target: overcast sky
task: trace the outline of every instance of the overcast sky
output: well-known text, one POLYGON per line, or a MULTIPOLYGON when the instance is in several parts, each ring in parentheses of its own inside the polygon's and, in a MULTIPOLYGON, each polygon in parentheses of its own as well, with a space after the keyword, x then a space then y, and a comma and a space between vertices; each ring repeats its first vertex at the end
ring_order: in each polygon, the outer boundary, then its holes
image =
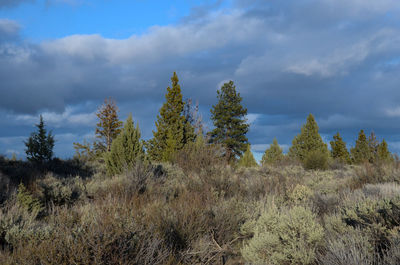
POLYGON ((329 142, 338 130, 349 146, 353 146, 359 130, 374 131, 379 139, 386 138, 392 152, 400 153, 400 0, 247 0, 217 1, 173 0, 0 0, 0 153, 9 156, 13 153, 24 158, 24 141, 35 128, 39 114, 43 114, 45 121, 56 137, 55 155, 63 158, 72 157, 74 152, 72 143, 93 137, 96 120, 95 112, 105 97, 113 97, 119 106, 121 119, 125 119, 130 112, 141 127, 143 138, 150 139, 158 111, 161 106, 173 71, 177 72, 184 96, 198 102, 208 129, 212 128, 209 118, 211 106, 216 103, 216 91, 226 81, 233 79, 249 113, 248 119, 251 124, 248 136, 258 159, 275 136, 286 151, 309 113, 314 113, 324 140, 329 142))

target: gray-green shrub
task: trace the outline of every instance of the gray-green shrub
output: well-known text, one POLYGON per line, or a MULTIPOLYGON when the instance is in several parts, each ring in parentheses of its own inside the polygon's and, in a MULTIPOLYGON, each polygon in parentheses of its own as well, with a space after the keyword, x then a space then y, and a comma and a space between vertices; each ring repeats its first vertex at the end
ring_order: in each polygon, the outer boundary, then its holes
POLYGON ((301 206, 296 206, 290 209, 286 208, 280 209, 273 205, 266 209, 266 210, 253 225, 253 237, 244 245, 241 251, 242 255, 248 262, 256 264, 314 264, 316 256, 316 250, 320 247, 324 235, 322 226, 317 222, 314 214, 308 209, 301 206))

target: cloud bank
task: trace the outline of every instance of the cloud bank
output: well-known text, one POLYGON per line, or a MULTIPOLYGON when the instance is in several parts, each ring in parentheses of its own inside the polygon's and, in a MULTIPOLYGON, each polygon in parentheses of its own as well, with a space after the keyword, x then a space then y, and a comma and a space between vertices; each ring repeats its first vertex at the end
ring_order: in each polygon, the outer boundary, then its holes
MULTIPOLYGON (((309 113, 314 113, 320 125, 321 132, 328 138, 337 131, 341 132, 346 140, 353 142, 360 129, 373 130, 393 143, 392 147, 397 150, 400 133, 399 111, 400 105, 400 2, 393 0, 299 0, 295 1, 237 0, 227 6, 220 3, 196 10, 176 25, 151 27, 143 34, 120 40, 104 38, 100 35, 73 35, 36 44, 23 40, 19 33, 19 24, 10 20, 0 20, 0 107, 2 112, 12 116, 17 120, 27 116, 32 117, 44 111, 63 121, 68 120, 65 115, 72 115, 71 109, 89 102, 99 103, 106 97, 112 96, 121 104, 123 116, 131 111, 138 118, 145 136, 150 137, 152 125, 158 110, 164 99, 165 90, 173 71, 177 71, 185 97, 199 100, 207 120, 209 107, 216 102, 216 90, 223 80, 234 80, 253 119, 249 136, 251 142, 259 147, 270 143, 276 135, 280 143, 288 146, 309 113)), ((90 115, 96 110, 92 105, 73 115, 90 115)), ((67 122, 63 134, 74 127, 67 122)), ((86 130, 95 124, 88 118, 86 130)))

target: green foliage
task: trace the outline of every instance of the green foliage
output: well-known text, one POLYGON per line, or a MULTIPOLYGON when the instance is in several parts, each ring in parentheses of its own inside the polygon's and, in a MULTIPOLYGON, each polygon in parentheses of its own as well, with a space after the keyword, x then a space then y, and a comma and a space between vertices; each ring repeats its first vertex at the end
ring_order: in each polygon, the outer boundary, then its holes
POLYGON ((365 134, 363 130, 362 129, 359 133, 358 138, 356 141, 355 147, 351 148, 351 155, 353 163, 358 164, 369 161, 371 157, 371 150, 369 145, 365 134))
POLYGON ((86 162, 90 161, 94 161, 99 158, 102 157, 104 149, 101 146, 98 142, 90 143, 85 140, 82 144, 80 143, 75 142, 73 143, 75 151, 74 158, 78 160, 86 162))
POLYGON ((329 154, 327 146, 323 141, 319 133, 319 129, 313 115, 309 114, 306 124, 302 126, 301 131, 292 141, 292 145, 289 150, 289 156, 299 160, 306 167, 310 169, 325 169, 329 154))
POLYGON ((236 92, 236 88, 232 80, 224 84, 217 92, 218 103, 212 107, 211 111, 213 123, 215 127, 209 134, 211 143, 217 143, 223 145, 226 151, 225 156, 228 162, 231 162, 241 155, 246 149, 248 140, 245 134, 249 131, 249 126, 246 122, 247 109, 241 105, 242 98, 239 93, 236 92))
POLYGON ((179 166, 185 173, 201 173, 205 171, 209 173, 217 167, 225 163, 221 155, 223 152, 222 148, 218 145, 208 144, 206 140, 202 134, 198 134, 194 143, 190 143, 186 145, 183 149, 177 152, 174 156, 173 162, 179 166))
POLYGON ((316 251, 321 244, 324 234, 322 226, 317 223, 315 215, 308 209, 301 206, 296 206, 290 209, 284 209, 278 210, 275 205, 265 211, 254 224, 253 229, 254 236, 244 246, 241 251, 244 258, 249 262, 253 264, 311 264, 315 263, 316 251))
POLYGON ((298 185, 297 184, 291 193, 290 193, 288 197, 289 197, 290 201, 296 204, 300 204, 305 202, 308 201, 313 194, 312 190, 306 186, 299 184, 298 185))
POLYGON ((38 181, 39 191, 41 201, 55 205, 71 205, 78 200, 83 193, 84 187, 83 183, 81 178, 77 177, 73 178, 57 178, 51 174, 47 174, 45 178, 38 181))
POLYGON ((238 164, 239 167, 254 167, 258 166, 258 164, 255 159, 251 151, 251 147, 249 143, 245 152, 241 158, 239 159, 238 164))
POLYGON ((146 145, 150 158, 156 161, 170 161, 175 152, 182 149, 186 143, 194 141, 194 130, 183 114, 184 108, 184 104, 180 86, 178 83, 179 80, 175 72, 171 78, 172 86, 167 88, 167 94, 165 95, 166 101, 160 109, 160 113, 157 117, 156 126, 156 131, 153 131, 153 138, 148 141, 146 145))
POLYGON ((276 138, 275 139, 274 137, 273 142, 268 149, 267 148, 262 158, 262 165, 264 166, 268 164, 275 164, 283 159, 284 157, 282 149, 279 145, 276 138))
POLYGON ((383 139, 381 143, 379 145, 377 149, 377 157, 379 161, 385 162, 389 162, 393 160, 390 151, 388 150, 388 146, 385 140, 383 139))
POLYGON ((54 136, 49 132, 46 136, 46 131, 45 126, 42 115, 40 115, 40 120, 39 124, 35 124, 39 131, 31 133, 28 139, 24 144, 26 145, 26 149, 27 159, 32 162, 41 163, 49 162, 53 158, 54 136))
POLYGON ((334 140, 330 142, 331 148, 331 152, 332 158, 333 158, 343 163, 347 163, 347 164, 351 162, 350 155, 346 147, 346 143, 343 140, 338 131, 337 134, 333 136, 333 138, 334 140))
POLYGON ((375 162, 377 159, 377 155, 379 144, 379 143, 374 132, 371 132, 371 133, 368 138, 368 145, 370 150, 370 154, 369 161, 371 163, 375 162))
POLYGON ((34 212, 38 213, 42 211, 44 209, 43 208, 39 200, 33 197, 31 193, 27 190, 25 186, 21 183, 18 187, 17 200, 18 204, 22 207, 30 212, 34 212))
POLYGON ((303 165, 305 169, 312 170, 318 170, 318 169, 322 170, 326 170, 328 167, 329 153, 325 151, 318 150, 314 150, 307 153, 303 162, 303 165))
POLYGON ((97 127, 95 132, 97 136, 101 141, 98 146, 98 148, 104 151, 110 151, 112 142, 117 136, 120 133, 123 122, 119 120, 118 115, 118 108, 116 105, 115 101, 111 99, 105 99, 104 103, 99 109, 97 114, 96 114, 100 121, 97 123, 97 127))
POLYGON ((146 159, 141 138, 141 135, 138 124, 134 129, 134 124, 132 119, 132 115, 130 114, 126 122, 122 131, 113 142, 111 147, 111 151, 106 154, 106 162, 107 170, 110 175, 120 174, 125 170, 129 170, 133 168, 134 164, 138 161, 142 161, 142 162, 146 159))

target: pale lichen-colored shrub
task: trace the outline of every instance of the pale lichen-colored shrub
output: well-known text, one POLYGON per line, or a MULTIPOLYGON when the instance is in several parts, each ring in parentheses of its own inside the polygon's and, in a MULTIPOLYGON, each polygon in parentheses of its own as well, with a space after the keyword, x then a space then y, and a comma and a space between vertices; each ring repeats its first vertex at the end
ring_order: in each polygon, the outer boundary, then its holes
POLYGON ((297 184, 293 190, 289 195, 289 197, 290 201, 296 204, 304 203, 305 202, 311 197, 313 193, 311 189, 306 186, 299 184, 297 184))
POLYGON ((245 260, 253 264, 311 264, 315 262, 316 255, 316 251, 321 244, 324 235, 322 226, 316 221, 315 216, 309 209, 301 206, 296 206, 290 209, 285 208, 279 209, 273 204, 263 213, 253 226, 253 237, 242 247, 241 252, 245 260))
POLYGON ((367 265, 380 264, 374 262, 377 258, 374 252, 374 247, 371 243, 369 237, 364 233, 360 230, 347 227, 345 232, 335 237, 330 238, 326 240, 325 248, 323 252, 320 253, 318 259, 318 263, 322 265, 367 265))
POLYGON ((70 178, 60 179, 62 178, 57 178, 51 174, 47 174, 45 178, 38 181, 39 189, 41 200, 47 203, 51 202, 57 205, 62 205, 66 204, 70 205, 77 201, 80 197, 84 191, 84 186, 83 181, 80 177, 70 178))
POLYGON ((35 220, 38 214, 40 209, 34 208, 30 211, 16 204, 11 207, 7 207, 0 210, 0 242, 4 242, 7 246, 15 246, 21 243, 21 242, 25 242, 34 238, 42 239, 48 236, 50 232, 50 226, 44 225, 35 220))

